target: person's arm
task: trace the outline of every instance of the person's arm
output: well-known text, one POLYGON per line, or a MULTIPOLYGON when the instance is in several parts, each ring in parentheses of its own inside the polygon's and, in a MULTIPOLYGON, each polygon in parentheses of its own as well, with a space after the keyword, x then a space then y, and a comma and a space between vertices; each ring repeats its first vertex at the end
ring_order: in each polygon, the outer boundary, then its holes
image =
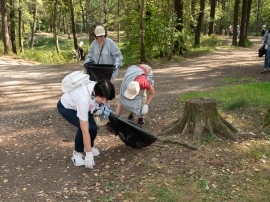
POLYGON ((149 106, 154 96, 154 88, 151 86, 149 90, 145 91, 148 93, 146 104, 149 106))
POLYGON ((111 55, 114 59, 114 65, 118 67, 121 66, 123 58, 122 54, 116 43, 112 41, 112 43, 110 43, 111 55))
POLYGON ((89 124, 88 121, 86 121, 80 120, 80 125, 83 135, 83 141, 85 149, 85 152, 92 152, 91 143, 91 136, 90 136, 88 128, 89 128, 89 124))
POLYGON ((116 109, 115 114, 120 115, 122 107, 122 103, 121 105, 120 101, 118 101, 116 109))
POLYGON ((88 52, 88 53, 85 58, 85 61, 82 63, 84 64, 88 63, 92 61, 94 61, 94 41, 93 41, 90 46, 88 52))

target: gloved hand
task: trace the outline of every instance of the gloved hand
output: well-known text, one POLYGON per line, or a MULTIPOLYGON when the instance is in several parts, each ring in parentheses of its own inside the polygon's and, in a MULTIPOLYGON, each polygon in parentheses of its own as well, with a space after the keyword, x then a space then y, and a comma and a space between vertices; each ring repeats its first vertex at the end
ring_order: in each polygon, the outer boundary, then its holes
POLYGON ((116 69, 120 66, 117 64, 114 65, 115 69, 116 69))
POLYGON ((148 112, 148 106, 149 105, 145 104, 142 109, 141 115, 142 113, 142 115, 146 115, 148 112))
POLYGON ((88 168, 93 169, 94 164, 95 166, 94 162, 94 158, 92 152, 86 152, 85 161, 85 167, 88 168))

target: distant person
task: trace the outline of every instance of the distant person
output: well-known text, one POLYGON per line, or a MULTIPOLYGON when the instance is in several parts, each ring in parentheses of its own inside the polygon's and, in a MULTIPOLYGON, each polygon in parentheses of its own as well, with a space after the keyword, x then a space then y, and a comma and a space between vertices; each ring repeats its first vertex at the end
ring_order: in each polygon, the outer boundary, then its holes
POLYGON ((104 114, 107 108, 107 101, 115 98, 115 87, 110 81, 106 80, 101 80, 98 82, 89 82, 88 84, 80 86, 70 91, 63 94, 57 104, 58 111, 68 122, 77 128, 77 132, 75 136, 75 142, 74 148, 71 159, 75 166, 84 166, 93 169, 94 163, 94 156, 98 156, 100 153, 94 146, 94 141, 97 135, 97 126, 94 120, 93 114, 104 114))
POLYGON ((265 34, 262 39, 262 42, 265 46, 266 51, 265 56, 264 67, 264 71, 260 72, 263 74, 269 73, 270 71, 270 63, 269 65, 270 61, 270 30, 266 30, 265 33, 265 34))
POLYGON ((261 32, 261 36, 264 36, 265 34, 266 29, 266 25, 263 25, 262 28, 261 32))
POLYGON ((96 38, 91 44, 88 53, 84 62, 84 64, 91 62, 91 63, 100 64, 107 64, 114 65, 116 69, 113 73, 112 76, 111 81, 112 81, 117 77, 118 73, 118 68, 122 63, 123 58, 122 54, 120 50, 114 41, 106 36, 104 27, 102 26, 97 26, 95 30, 95 38, 96 38))
POLYGON ((240 27, 241 26, 237 25, 237 39, 241 38, 240 37, 240 27))
POLYGON ((84 61, 85 59, 85 53, 82 47, 83 45, 83 41, 81 41, 78 45, 78 56, 80 61, 84 61))
POLYGON ((229 37, 232 37, 233 33, 233 29, 231 25, 229 28, 229 37))
POLYGON ((151 67, 145 64, 141 64, 139 65, 133 65, 129 67, 126 71, 125 75, 120 88, 119 100, 117 106, 115 113, 120 115, 122 106, 132 113, 127 118, 132 121, 135 115, 139 116, 138 117, 138 125, 145 125, 144 119, 144 115, 148 114, 148 109, 151 102, 154 96, 154 87, 153 89, 154 82, 152 79, 153 74, 151 67))
POLYGON ((73 50, 72 53, 73 58, 73 62, 77 62, 77 54, 76 50, 73 50))

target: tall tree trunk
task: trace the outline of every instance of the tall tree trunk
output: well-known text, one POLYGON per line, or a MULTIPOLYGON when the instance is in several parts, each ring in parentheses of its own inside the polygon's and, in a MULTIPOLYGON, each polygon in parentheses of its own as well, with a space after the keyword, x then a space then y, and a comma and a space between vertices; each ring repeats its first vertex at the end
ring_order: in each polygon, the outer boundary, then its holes
POLYGON ((4 54, 9 54, 11 51, 10 43, 9 38, 8 24, 7 19, 8 12, 7 11, 6 0, 1 0, 1 9, 2 13, 1 11, 2 17, 2 32, 3 36, 4 50, 4 54))
POLYGON ((23 23, 22 19, 23 17, 22 4, 22 0, 19 0, 19 43, 20 53, 22 54, 24 53, 23 38, 23 23))
POLYGON ((103 25, 104 23, 104 0, 100 0, 100 24, 103 25))
POLYGON ((74 49, 76 49, 77 51, 78 47, 76 33, 76 25, 74 13, 73 1, 71 0, 70 1, 70 8, 71 14, 72 28, 74 45, 74 49))
POLYGON ((232 44, 233 46, 237 46, 237 30, 236 32, 237 28, 238 20, 238 15, 240 0, 235 0, 234 11, 234 15, 233 30, 233 37, 232 44))
POLYGON ((247 33, 249 25, 250 18, 250 14, 251 8, 252 0, 248 0, 247 11, 247 19, 246 24, 245 35, 245 39, 247 39, 247 33))
POLYGON ((85 8, 84 8, 81 0, 80 1, 81 12, 82 18, 82 26, 83 24, 82 28, 82 32, 85 33, 86 29, 85 28, 85 18, 84 14, 85 12, 85 8))
POLYGON ((16 32, 15 17, 15 13, 14 2, 12 1, 10 1, 11 8, 10 13, 10 34, 11 38, 12 52, 16 54, 17 54, 16 41, 16 32))
POLYGON ((91 5, 91 0, 86 0, 86 13, 87 25, 87 29, 89 40, 89 44, 91 44, 92 40, 93 33, 92 32, 92 16, 91 18, 92 14, 91 16, 92 12, 91 5))
POLYGON ((144 0, 141 0, 140 3, 139 23, 140 33, 140 61, 143 62, 141 63, 146 62, 145 48, 144 33, 144 24, 143 20, 144 8, 144 0))
POLYGON ((205 0, 200 0, 200 12, 197 22, 196 30, 195 35, 195 42, 194 47, 199 47, 200 45, 200 38, 201 30, 203 22, 204 14, 205 4, 205 0))
POLYGON ((239 42, 239 46, 246 47, 246 40, 245 36, 246 30, 247 16, 248 0, 243 0, 242 6, 242 10, 241 25, 239 42))
POLYGON ((119 44, 120 42, 120 19, 119 21, 120 17, 120 0, 118 0, 117 9, 117 14, 118 18, 117 23, 117 40, 119 44))
POLYGON ((32 27, 31 40, 30 49, 33 49, 34 40, 34 36, 36 29, 36 19, 38 6, 38 2, 36 0, 35 4, 33 16, 33 22, 32 27))
MULTIPOLYGON (((181 33, 182 33, 183 27, 183 1, 181 0, 175 0, 175 10, 177 19, 176 20, 176 30, 180 31, 178 32, 181 33)), ((181 35, 179 40, 176 41, 174 47, 174 49, 179 49, 179 55, 182 55, 183 53, 183 49, 184 39, 182 35, 181 35)))
POLYGON ((171 13, 170 34, 170 50, 168 55, 168 59, 171 60, 172 58, 174 46, 174 25, 175 9, 174 11, 175 5, 175 0, 172 0, 171 13))
POLYGON ((57 26, 58 22, 57 24, 58 14, 58 0, 54 0, 54 16, 53 20, 54 34, 54 39, 57 53, 59 54, 60 52, 58 40, 58 28, 57 26))
POLYGON ((261 36, 261 28, 260 15, 262 8, 262 1, 260 0, 257 1, 256 14, 256 22, 255 20, 256 28, 256 36, 261 36))
POLYGON ((210 15, 209 30, 208 35, 212 35, 214 32, 214 26, 215 14, 216 4, 216 0, 211 0, 211 6, 210 15))

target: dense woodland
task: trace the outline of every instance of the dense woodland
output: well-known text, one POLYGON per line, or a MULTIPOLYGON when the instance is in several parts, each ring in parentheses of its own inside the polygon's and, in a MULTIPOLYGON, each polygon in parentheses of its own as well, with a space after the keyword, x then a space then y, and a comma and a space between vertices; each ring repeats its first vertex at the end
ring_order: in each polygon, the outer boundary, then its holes
POLYGON ((182 55, 184 51, 190 47, 200 47, 200 40, 202 35, 228 35, 230 25, 233 30, 233 37, 232 45, 246 47, 247 35, 260 36, 262 25, 266 24, 268 28, 270 21, 270 1, 254 0, 184 0, 136 0, 134 1, 122 0, 17 0, 1 0, 1 31, 0 38, 4 46, 4 53, 8 54, 12 52, 16 54, 23 54, 25 45, 31 50, 35 48, 35 41, 34 34, 40 32, 53 33, 56 53, 60 53, 61 47, 58 41, 58 35, 62 33, 67 34, 69 38, 73 39, 75 50, 78 45, 77 35, 81 33, 85 33, 89 35, 89 45, 93 38, 93 32, 96 25, 103 25, 109 31, 113 31, 117 34, 116 41, 126 46, 131 50, 138 53, 142 62, 149 58, 156 56, 170 58, 174 55, 182 55), (241 29, 239 40, 237 38, 237 26, 241 29))

